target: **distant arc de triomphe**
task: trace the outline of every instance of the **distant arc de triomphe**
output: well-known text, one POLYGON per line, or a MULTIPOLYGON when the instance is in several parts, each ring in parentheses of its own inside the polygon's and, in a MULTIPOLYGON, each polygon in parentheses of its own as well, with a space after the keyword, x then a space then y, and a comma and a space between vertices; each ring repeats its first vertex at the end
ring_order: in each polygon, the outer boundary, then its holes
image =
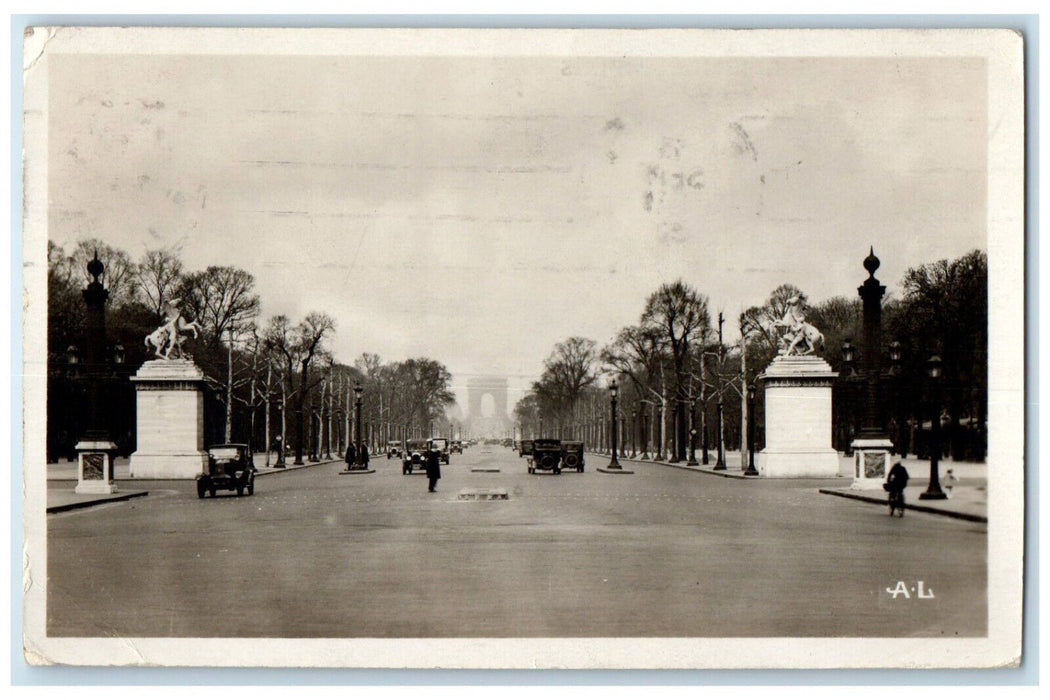
POLYGON ((510 429, 513 424, 508 414, 508 382, 507 377, 494 376, 477 376, 467 380, 468 398, 468 410, 466 422, 472 433, 480 435, 500 436, 510 429), (486 417, 483 410, 483 399, 487 396, 491 397, 493 405, 492 415, 486 417))

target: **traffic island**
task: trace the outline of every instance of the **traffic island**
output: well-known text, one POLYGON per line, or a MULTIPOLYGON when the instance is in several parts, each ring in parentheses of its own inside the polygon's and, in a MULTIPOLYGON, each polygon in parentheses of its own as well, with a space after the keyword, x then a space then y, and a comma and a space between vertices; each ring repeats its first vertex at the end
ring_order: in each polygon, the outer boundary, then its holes
POLYGON ((632 474, 636 473, 633 470, 627 469, 621 467, 617 468, 600 467, 596 470, 601 473, 612 474, 632 474))
POLYGON ((365 468, 363 469, 345 469, 338 472, 339 475, 358 474, 375 474, 375 469, 365 468))
POLYGON ((475 467, 471 468, 471 472, 476 473, 496 473, 500 472, 500 469, 496 467, 475 467))
POLYGON ((457 498, 462 501, 495 500, 509 500, 509 496, 506 488, 467 488, 459 491, 457 498))
POLYGON ((50 514, 57 513, 111 503, 127 501, 134 498, 145 497, 149 492, 145 490, 129 490, 121 491, 110 494, 76 494, 72 490, 60 489, 48 489, 46 512, 50 514))

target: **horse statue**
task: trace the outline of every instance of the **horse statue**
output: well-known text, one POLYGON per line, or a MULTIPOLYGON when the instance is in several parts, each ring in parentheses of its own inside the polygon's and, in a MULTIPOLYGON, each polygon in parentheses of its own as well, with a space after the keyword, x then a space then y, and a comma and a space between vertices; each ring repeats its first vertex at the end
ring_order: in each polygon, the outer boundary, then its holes
POLYGON ((816 327, 805 321, 802 309, 805 300, 801 295, 797 295, 787 300, 787 307, 782 318, 772 323, 773 328, 786 328, 780 340, 781 345, 778 354, 783 355, 806 355, 814 353, 818 345, 823 349, 824 343, 824 336, 816 327), (805 347, 800 349, 799 345, 805 340, 805 347))
POLYGON ((202 327, 195 321, 188 321, 183 318, 178 307, 179 299, 174 299, 165 303, 165 322, 145 338, 145 345, 148 347, 153 346, 156 357, 170 361, 172 353, 176 353, 177 358, 188 358, 182 348, 183 331, 192 332, 193 337, 197 338, 202 327))

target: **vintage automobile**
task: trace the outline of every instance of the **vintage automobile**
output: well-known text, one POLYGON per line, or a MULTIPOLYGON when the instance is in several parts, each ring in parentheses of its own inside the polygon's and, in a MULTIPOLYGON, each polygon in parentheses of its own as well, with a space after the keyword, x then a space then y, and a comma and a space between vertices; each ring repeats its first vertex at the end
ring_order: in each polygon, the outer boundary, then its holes
POLYGON ((446 438, 435 437, 430 439, 429 444, 429 449, 440 451, 440 461, 445 464, 449 464, 450 460, 450 447, 449 440, 446 438))
POLYGON ((562 448, 560 439, 535 439, 533 443, 533 450, 528 469, 529 474, 535 474, 537 470, 551 471, 555 474, 561 474, 561 468, 562 448))
POLYGON ((401 457, 401 443, 398 441, 388 441, 386 447, 387 460, 395 457, 401 457))
POLYGON ((207 471, 196 477, 197 496, 204 499, 205 494, 215 497, 217 489, 236 490, 238 496, 242 496, 246 491, 249 496, 254 494, 255 470, 248 445, 244 444, 223 444, 213 446, 207 450, 207 471))
POLYGON ((464 447, 462 441, 457 440, 453 440, 449 448, 450 453, 455 453, 462 454, 464 447))
POLYGON ((419 439, 413 439, 406 442, 404 454, 402 454, 403 474, 406 475, 412 474, 414 470, 420 470, 425 471, 426 465, 426 453, 428 449, 428 441, 419 439))
POLYGON ((534 440, 528 439, 524 439, 520 441, 519 452, 519 457, 524 456, 531 456, 533 452, 533 446, 534 440))
POLYGON ((562 442, 562 454, 561 459, 563 469, 574 469, 578 472, 584 472, 584 443, 581 441, 571 441, 567 440, 562 442))

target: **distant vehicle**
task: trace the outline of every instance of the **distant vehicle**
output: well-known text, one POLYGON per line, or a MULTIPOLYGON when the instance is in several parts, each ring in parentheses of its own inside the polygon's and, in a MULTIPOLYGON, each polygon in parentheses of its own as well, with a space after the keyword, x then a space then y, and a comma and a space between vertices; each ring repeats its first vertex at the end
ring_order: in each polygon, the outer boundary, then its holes
POLYGON ((429 449, 440 451, 440 461, 445 464, 449 464, 450 460, 450 449, 449 440, 446 438, 431 438, 429 442, 429 449))
POLYGON ((561 446, 562 450, 561 460, 564 469, 574 469, 578 472, 584 472, 584 443, 581 441, 563 441, 561 446))
POLYGON ((401 457, 401 443, 398 441, 389 441, 386 446, 387 459, 394 457, 401 457))
POLYGON ((534 440, 528 439, 524 439, 520 441, 519 452, 519 456, 531 456, 533 452, 533 446, 534 440))
POLYGON ((256 470, 253 465, 249 448, 247 444, 221 444, 209 448, 207 452, 207 472, 196 476, 197 496, 204 499, 205 494, 215 497, 217 489, 236 490, 238 496, 243 496, 246 490, 250 497, 254 492, 254 479, 256 470))
POLYGON ((501 441, 502 446, 507 447, 513 447, 513 440, 510 438, 506 438, 501 441))
POLYGON ((560 439, 535 439, 533 443, 533 453, 529 463, 528 472, 533 475, 538 470, 553 471, 554 474, 561 474, 561 468, 562 448, 560 439))
POLYGON ((406 441, 405 450, 402 456, 403 474, 408 475, 413 473, 413 470, 425 470, 426 464, 426 452, 428 448, 428 441, 416 439, 406 441))
POLYGON ((462 454, 464 447, 463 443, 458 440, 453 440, 449 448, 450 452, 462 454))

